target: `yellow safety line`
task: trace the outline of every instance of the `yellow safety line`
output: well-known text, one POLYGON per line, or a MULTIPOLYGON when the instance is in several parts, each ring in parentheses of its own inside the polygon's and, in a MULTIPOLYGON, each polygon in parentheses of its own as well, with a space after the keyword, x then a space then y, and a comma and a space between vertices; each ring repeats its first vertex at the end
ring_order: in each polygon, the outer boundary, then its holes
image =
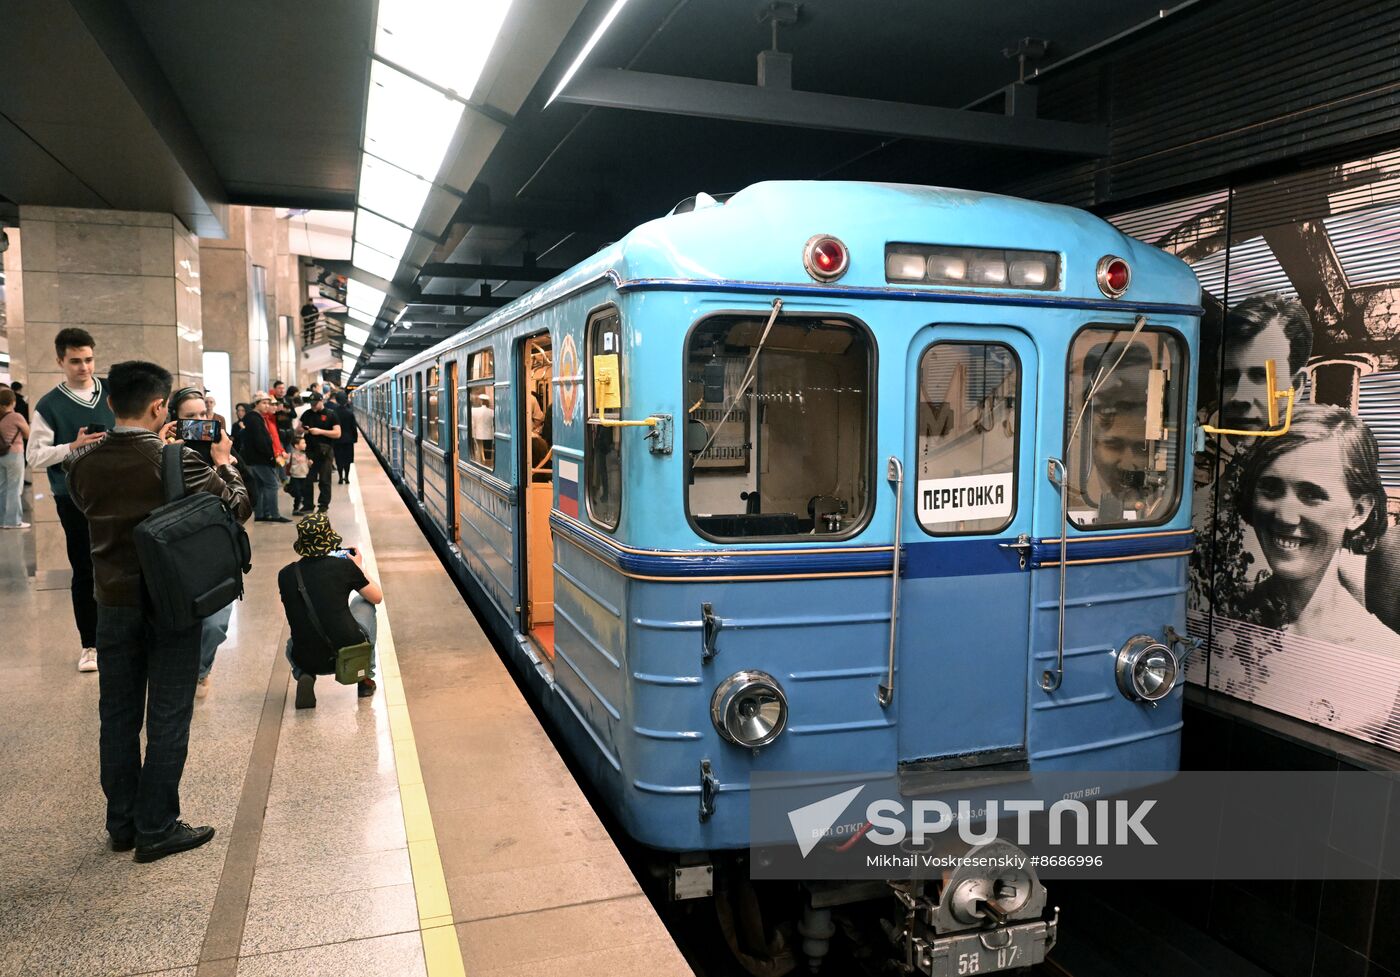
MULTIPOLYGON (((442 864, 423 779, 385 601, 379 609, 376 646, 379 692, 386 703, 420 926, 420 934, 428 977, 466 977, 442 864)), ((365 568, 371 577, 380 580, 356 472, 350 486, 365 568)))

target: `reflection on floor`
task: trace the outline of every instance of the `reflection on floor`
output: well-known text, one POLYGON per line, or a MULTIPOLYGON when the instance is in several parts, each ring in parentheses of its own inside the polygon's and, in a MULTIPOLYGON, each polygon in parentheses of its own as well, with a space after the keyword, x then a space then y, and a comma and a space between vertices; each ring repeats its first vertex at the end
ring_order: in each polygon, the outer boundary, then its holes
POLYGON ((352 487, 339 487, 329 515, 346 542, 369 550, 387 594, 379 635, 398 650, 381 661, 380 694, 363 701, 328 677, 317 682, 318 708, 295 711, 283 651, 287 631, 275 586, 276 572, 293 557, 294 525, 251 525, 255 567, 214 668, 211 694, 196 704, 182 794, 183 818, 217 827, 215 840, 202 849, 143 866, 106 849, 97 765, 97 675, 77 673, 78 648, 67 590, 34 587, 32 533, 0 533, 0 656, 6 683, 0 729, 0 975, 262 977, 315 974, 444 977, 473 975, 685 973, 681 958, 557 756, 371 455, 363 450, 352 487))

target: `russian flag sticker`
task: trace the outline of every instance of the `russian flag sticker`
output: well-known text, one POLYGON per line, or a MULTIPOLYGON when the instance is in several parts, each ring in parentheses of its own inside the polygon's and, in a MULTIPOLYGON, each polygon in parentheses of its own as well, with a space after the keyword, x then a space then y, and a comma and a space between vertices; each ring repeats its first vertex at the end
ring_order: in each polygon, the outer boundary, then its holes
POLYGON ((557 463, 558 471, 558 509, 563 513, 573 518, 579 518, 579 497, 578 466, 576 462, 562 459, 558 459, 557 463))

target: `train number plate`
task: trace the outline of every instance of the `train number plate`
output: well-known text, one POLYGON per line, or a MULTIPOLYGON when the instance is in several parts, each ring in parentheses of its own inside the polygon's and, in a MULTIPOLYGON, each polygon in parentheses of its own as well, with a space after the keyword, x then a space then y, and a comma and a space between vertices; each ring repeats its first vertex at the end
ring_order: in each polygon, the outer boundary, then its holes
POLYGON ((1028 967, 1043 961, 1045 952, 1045 922, 1036 922, 983 933, 944 937, 924 946, 919 956, 919 969, 930 977, 965 977, 976 974, 985 974, 1028 967))

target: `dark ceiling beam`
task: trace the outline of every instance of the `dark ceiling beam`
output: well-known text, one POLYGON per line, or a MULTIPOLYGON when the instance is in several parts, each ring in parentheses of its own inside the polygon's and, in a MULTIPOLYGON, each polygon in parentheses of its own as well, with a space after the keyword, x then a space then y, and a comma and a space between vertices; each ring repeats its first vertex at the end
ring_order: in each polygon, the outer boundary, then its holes
POLYGON ((615 69, 583 68, 556 100, 581 105, 791 127, 851 132, 1026 151, 1043 151, 1093 157, 1109 154, 1108 127, 874 100, 615 69))
POLYGON ((407 309, 404 315, 412 321, 427 320, 426 316, 415 314, 421 309, 466 308, 478 308, 495 309, 500 308, 515 300, 515 297, 491 295, 473 295, 420 294, 406 303, 407 309))
POLYGON ((398 327, 386 336, 386 342, 392 342, 400 340, 417 342, 425 340, 436 341, 452 336, 461 330, 454 327, 424 327, 415 322, 411 327, 398 327))
POLYGON ((562 273, 564 269, 545 268, 532 265, 505 265, 462 263, 428 263, 420 271, 418 277, 420 281, 431 278, 475 280, 483 279, 528 282, 546 282, 562 273))
POLYGON ((405 314, 405 320, 413 323, 415 328, 420 325, 449 327, 456 331, 479 322, 486 317, 485 315, 457 314, 420 310, 405 314))
POLYGON ((607 240, 616 240, 631 230, 634 225, 624 224, 615 213, 606 212, 600 207, 562 203, 513 200, 507 203, 467 204, 460 208, 454 220, 473 228, 488 230, 521 230, 544 234, 580 234, 607 240))
POLYGON ((225 187, 187 115, 177 94, 156 59, 126 5, 105 0, 68 0, 176 162, 204 207, 179 208, 176 212, 196 235, 220 238, 226 237, 227 195, 225 187))
POLYGON ((353 210, 357 204, 353 192, 344 192, 321 188, 286 188, 266 186, 259 184, 240 184, 229 189, 228 200, 229 204, 259 207, 278 207, 292 209, 338 210, 338 211, 353 210))

